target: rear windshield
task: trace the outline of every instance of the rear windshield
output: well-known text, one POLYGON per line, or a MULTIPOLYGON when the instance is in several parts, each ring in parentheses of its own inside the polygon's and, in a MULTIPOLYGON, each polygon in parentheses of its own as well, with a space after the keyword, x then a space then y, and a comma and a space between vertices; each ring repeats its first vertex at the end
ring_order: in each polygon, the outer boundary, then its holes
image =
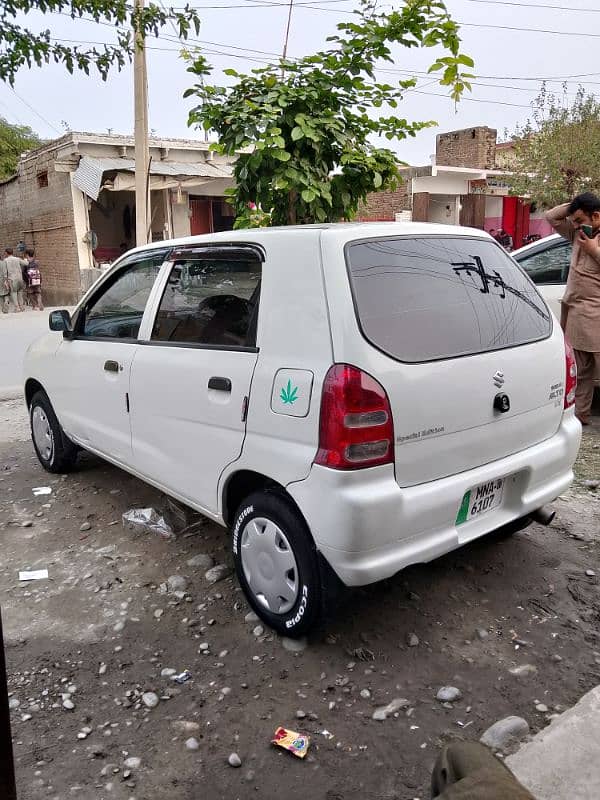
POLYGON ((396 359, 407 362, 419 362, 450 358, 516 346, 546 338, 552 330, 550 315, 543 301, 531 283, 500 247, 493 242, 475 238, 434 236, 422 238, 385 238, 352 243, 345 249, 357 313, 363 333, 370 342, 396 359))

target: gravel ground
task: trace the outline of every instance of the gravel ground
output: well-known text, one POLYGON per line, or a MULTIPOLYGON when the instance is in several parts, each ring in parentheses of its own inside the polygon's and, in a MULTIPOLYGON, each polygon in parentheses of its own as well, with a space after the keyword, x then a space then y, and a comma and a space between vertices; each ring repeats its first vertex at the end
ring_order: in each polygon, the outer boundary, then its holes
POLYGON ((209 523, 199 525, 169 541, 122 527, 121 514, 133 507, 165 508, 165 499, 141 482, 94 458, 84 457, 79 471, 69 476, 47 476, 34 458, 20 402, 0 402, 0 588, 9 675, 19 800, 86 798, 97 800, 187 800, 248 797, 329 800, 407 800, 428 798, 429 775, 439 745, 453 738, 478 738, 493 723, 512 714, 525 718, 533 734, 600 681, 599 496, 584 480, 600 478, 600 426, 586 430, 576 486, 556 504, 560 516, 549 529, 533 526, 512 538, 488 537, 429 565, 410 568, 387 582, 345 595, 336 617, 296 654, 255 620, 231 575, 211 585, 204 575, 211 563, 231 566, 226 533, 209 523), (269 744, 278 725, 309 733, 312 744, 304 761, 269 744), (19 583, 19 570, 48 568, 49 579, 19 583), (458 699, 446 703, 436 698, 441 687, 458 688, 458 699), (372 719, 376 709, 397 700, 384 720, 372 719), (171 677, 188 669, 192 677, 179 685, 171 677), (52 494, 34 496, 33 488, 50 486, 52 494))

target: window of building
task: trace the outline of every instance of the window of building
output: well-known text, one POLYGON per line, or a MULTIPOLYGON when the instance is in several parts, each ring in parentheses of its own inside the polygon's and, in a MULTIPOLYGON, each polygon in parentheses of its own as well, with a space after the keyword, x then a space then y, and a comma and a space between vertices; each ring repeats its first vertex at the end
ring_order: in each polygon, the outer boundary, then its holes
POLYGON ((37 182, 38 188, 45 188, 49 186, 48 179, 48 170, 37 173, 37 182))

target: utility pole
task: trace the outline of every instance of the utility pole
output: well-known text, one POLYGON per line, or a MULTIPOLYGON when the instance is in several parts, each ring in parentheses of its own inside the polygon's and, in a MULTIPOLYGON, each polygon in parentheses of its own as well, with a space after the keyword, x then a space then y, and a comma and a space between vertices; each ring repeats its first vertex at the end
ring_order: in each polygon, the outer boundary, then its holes
POLYGON ((291 22, 293 3, 294 0, 290 0, 289 7, 288 17, 283 49, 282 60, 286 60, 287 51, 291 22))
MULTIPOLYGON (((148 239, 148 224, 151 217, 148 174, 150 160, 148 136, 148 97, 145 40, 144 34, 135 30, 134 72, 135 164, 135 196, 136 218, 136 246, 146 245, 148 239)), ((135 0, 135 9, 142 9, 144 5, 144 0, 135 0)))

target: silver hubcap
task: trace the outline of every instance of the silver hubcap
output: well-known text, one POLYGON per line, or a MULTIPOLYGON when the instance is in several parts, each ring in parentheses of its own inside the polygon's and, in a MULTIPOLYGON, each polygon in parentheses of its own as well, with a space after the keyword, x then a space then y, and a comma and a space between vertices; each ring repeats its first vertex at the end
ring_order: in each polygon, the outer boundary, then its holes
POLYGON ((247 582, 257 600, 270 612, 278 614, 285 614, 293 608, 297 600, 299 583, 298 569, 292 549, 286 537, 276 524, 265 518, 255 518, 246 525, 242 532, 240 552, 243 571, 247 582))
POLYGON ((54 446, 53 434, 46 414, 40 406, 36 406, 33 411, 32 416, 32 430, 34 441, 40 454, 44 460, 50 462, 53 454, 54 446))

